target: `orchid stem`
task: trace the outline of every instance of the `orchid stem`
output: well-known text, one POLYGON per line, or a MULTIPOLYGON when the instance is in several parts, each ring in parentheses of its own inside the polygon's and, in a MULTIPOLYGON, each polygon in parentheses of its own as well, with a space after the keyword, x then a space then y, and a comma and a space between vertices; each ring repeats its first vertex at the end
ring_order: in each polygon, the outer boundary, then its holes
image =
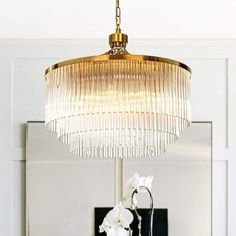
MULTIPOLYGON (((150 207, 151 211, 150 222, 150 229, 149 236, 153 236, 153 216, 154 212, 153 203, 153 199, 152 195, 150 191, 147 187, 143 186, 138 187, 141 189, 141 188, 146 190, 149 194, 150 198, 150 207)), ((134 203, 134 199, 133 201, 134 195, 138 193, 138 189, 135 189, 132 194, 131 197, 131 202, 132 206, 135 206, 134 209, 136 215, 138 220, 138 226, 139 236, 141 236, 141 229, 142 217, 138 214, 137 207, 134 203)))

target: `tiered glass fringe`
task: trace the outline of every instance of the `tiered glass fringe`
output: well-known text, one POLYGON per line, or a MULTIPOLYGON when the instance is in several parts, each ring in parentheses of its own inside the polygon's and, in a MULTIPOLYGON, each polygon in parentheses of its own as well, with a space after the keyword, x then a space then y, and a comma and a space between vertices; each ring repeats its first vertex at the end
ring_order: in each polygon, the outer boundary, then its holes
POLYGON ((179 137, 182 130, 190 125, 191 120, 190 97, 190 74, 187 70, 175 65, 161 62, 120 60, 80 62, 55 69, 46 75, 46 124, 50 130, 56 131, 58 139, 63 142, 70 145, 70 151, 75 155, 79 157, 98 158, 113 158, 115 157, 126 158, 154 157, 164 153, 168 144, 176 141, 179 137))

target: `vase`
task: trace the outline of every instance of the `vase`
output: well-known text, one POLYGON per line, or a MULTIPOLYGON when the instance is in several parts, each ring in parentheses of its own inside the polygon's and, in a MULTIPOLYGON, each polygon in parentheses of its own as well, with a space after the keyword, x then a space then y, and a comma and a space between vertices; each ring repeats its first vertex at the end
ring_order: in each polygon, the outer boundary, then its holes
POLYGON ((129 231, 128 231, 121 227, 117 227, 119 228, 113 228, 109 229, 108 233, 107 231, 107 236, 130 236, 129 231))

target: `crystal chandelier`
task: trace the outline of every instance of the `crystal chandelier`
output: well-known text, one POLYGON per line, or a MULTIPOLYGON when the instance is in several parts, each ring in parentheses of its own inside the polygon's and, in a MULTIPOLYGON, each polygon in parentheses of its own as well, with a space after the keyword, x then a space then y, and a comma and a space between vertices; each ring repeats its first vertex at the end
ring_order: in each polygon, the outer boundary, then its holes
POLYGON ((165 152, 168 144, 177 140, 182 130, 190 125, 191 121, 190 92, 191 69, 183 63, 173 60, 159 57, 131 54, 127 52, 128 35, 121 33, 119 0, 116 0, 116 33, 109 35, 110 50, 105 54, 94 56, 74 59, 58 63, 48 68, 45 73, 46 85, 46 115, 45 122, 49 130, 55 131, 59 140, 70 145, 70 152, 79 157, 98 158, 118 157, 125 158, 154 157, 165 152))

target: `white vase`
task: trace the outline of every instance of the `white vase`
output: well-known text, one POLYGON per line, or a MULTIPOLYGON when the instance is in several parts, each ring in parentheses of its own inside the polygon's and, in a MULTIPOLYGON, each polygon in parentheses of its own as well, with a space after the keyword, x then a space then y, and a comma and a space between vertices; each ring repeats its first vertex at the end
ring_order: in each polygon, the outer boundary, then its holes
POLYGON ((119 227, 117 228, 113 228, 109 229, 108 233, 107 231, 107 236, 129 236, 129 231, 128 231, 123 228, 119 227))

